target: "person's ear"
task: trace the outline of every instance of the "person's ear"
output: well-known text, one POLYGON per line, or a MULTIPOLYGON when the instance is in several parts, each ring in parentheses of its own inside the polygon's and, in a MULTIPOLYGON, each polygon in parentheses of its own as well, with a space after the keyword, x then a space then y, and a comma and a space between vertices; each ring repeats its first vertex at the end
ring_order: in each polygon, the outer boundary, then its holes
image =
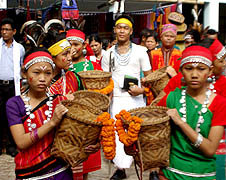
POLYGON ((211 76, 213 73, 214 67, 215 66, 211 65, 210 68, 209 76, 211 76))
POLYGON ((24 67, 23 65, 21 68, 21 75, 23 79, 26 79, 27 77, 27 72, 24 67))
POLYGON ((17 34, 16 33, 16 29, 13 29, 13 35, 17 34))

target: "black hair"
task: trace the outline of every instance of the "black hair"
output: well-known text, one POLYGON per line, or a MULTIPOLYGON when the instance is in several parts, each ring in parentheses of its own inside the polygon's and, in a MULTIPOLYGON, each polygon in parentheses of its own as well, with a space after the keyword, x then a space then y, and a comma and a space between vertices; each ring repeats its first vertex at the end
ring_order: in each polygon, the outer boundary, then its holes
POLYGON ((196 30, 193 29, 189 31, 185 34, 187 35, 191 35, 196 43, 199 43, 201 39, 200 33, 196 30))
POLYGON ((214 35, 219 33, 215 30, 213 29, 208 29, 208 32, 207 30, 206 34, 210 35, 214 35))
POLYGON ((157 43, 158 41, 159 43, 158 33, 157 32, 153 30, 149 30, 150 34, 146 36, 145 35, 146 39, 149 37, 153 37, 157 43))
POLYGON ((50 32, 46 33, 41 43, 45 48, 49 48, 50 47, 59 41, 64 39, 66 38, 66 34, 65 32, 59 33, 56 31, 48 31, 50 32))
POLYGON ((126 14, 121 14, 123 15, 118 16, 115 21, 116 23, 117 21, 118 20, 122 18, 124 18, 130 21, 131 22, 133 27, 134 27, 134 21, 132 17, 126 14))
POLYGON ((0 26, 2 27, 2 26, 6 24, 10 24, 12 29, 14 29, 12 30, 16 29, 15 24, 13 20, 14 19, 8 18, 4 18, 1 22, 0 26))
POLYGON ((147 28, 144 28, 140 33, 140 40, 143 36, 147 38, 147 35, 148 37, 151 33, 151 30, 147 28))
POLYGON ((31 54, 35 52, 41 51, 46 52, 51 56, 51 55, 47 48, 43 47, 33 47, 29 49, 25 54, 24 59, 26 59, 26 57, 27 57, 31 54))
POLYGON ((100 43, 101 45, 102 41, 98 34, 93 34, 89 36, 89 43, 90 43, 94 40, 99 43, 100 43))
POLYGON ((204 38, 199 44, 201 46, 208 48, 212 45, 215 40, 215 39, 208 38, 204 38))
POLYGON ((108 39, 102 39, 102 49, 106 50, 110 42, 110 40, 108 39))

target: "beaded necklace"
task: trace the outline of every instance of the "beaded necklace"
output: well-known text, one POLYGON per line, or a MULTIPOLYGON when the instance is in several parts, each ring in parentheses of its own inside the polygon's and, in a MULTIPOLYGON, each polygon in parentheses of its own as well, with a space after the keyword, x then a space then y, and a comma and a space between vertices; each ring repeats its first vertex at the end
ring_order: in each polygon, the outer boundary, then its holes
MULTIPOLYGON (((208 108, 207 110, 207 106, 209 103, 209 99, 212 93, 213 92, 209 89, 207 89, 206 92, 206 97, 203 104, 202 103, 202 107, 200 111, 198 112, 199 116, 198 121, 196 127, 196 132, 200 133, 200 125, 204 123, 204 120, 203 115, 207 112, 208 108)), ((185 89, 184 88, 181 92, 181 96, 180 103, 182 107, 179 110, 179 111, 182 115, 182 118, 181 118, 185 123, 187 120, 187 115, 186 100, 186 96, 187 90, 185 89)))
MULTIPOLYGON (((37 127, 36 123, 32 122, 33 119, 35 119, 35 114, 33 113, 31 113, 32 106, 30 104, 30 96, 29 98, 26 94, 29 92, 25 92, 22 96, 24 101, 28 103, 26 105, 25 103, 26 115, 27 115, 30 117, 26 119, 29 132, 30 131, 31 131, 37 127)), ((47 123, 50 119, 52 114, 53 106, 53 100, 52 102, 53 98, 54 97, 51 97, 47 92, 47 97, 49 98, 47 102, 46 103, 47 107, 48 105, 48 110, 47 110, 43 113, 47 116, 46 120, 43 121, 43 124, 47 123)))
POLYGON ((129 62, 132 50, 132 44, 130 41, 129 50, 126 54, 120 54, 118 51, 118 44, 115 45, 114 54, 118 63, 120 64, 118 65, 125 66, 129 63, 129 62))

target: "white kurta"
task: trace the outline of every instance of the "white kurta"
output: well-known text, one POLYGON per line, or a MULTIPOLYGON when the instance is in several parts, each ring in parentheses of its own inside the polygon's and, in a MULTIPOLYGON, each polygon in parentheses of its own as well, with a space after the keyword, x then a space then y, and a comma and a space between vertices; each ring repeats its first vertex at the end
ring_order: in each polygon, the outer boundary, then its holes
MULTIPOLYGON (((124 76, 127 75, 134 77, 136 77, 139 81, 137 86, 141 87, 140 78, 141 71, 146 71, 151 70, 151 68, 148 55, 144 48, 136 44, 132 43, 132 49, 128 64, 124 65, 120 65, 118 61, 114 55, 115 46, 112 47, 104 54, 101 65, 104 71, 109 71, 110 52, 113 52, 111 56, 114 60, 115 65, 114 70, 115 71, 111 70, 112 74, 112 78, 114 82, 114 86, 112 102, 110 108, 110 112, 113 119, 117 113, 118 114, 123 109, 127 110, 139 107, 145 106, 145 102, 143 96, 143 95, 136 96, 132 96, 126 91, 121 89, 124 82, 124 76)), ((118 168, 130 168, 133 158, 125 154, 124 150, 124 146, 119 140, 118 135, 116 135, 116 155, 113 161, 118 168)))

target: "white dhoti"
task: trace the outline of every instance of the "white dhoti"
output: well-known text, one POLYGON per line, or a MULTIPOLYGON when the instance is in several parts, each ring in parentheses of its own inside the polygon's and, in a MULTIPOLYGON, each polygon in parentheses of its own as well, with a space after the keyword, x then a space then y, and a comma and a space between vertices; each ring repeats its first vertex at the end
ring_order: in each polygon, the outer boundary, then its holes
MULTIPOLYGON (((118 97, 113 97, 112 102, 111 108, 110 109, 111 117, 115 118, 115 115, 119 113, 122 109, 129 110, 135 108, 142 107, 146 106, 144 100, 142 96, 133 97, 129 96, 124 97, 120 96, 118 97)), ((126 155, 124 149, 124 144, 120 142, 117 133, 116 134, 116 154, 114 159, 113 160, 114 164, 119 168, 123 169, 124 168, 130 168, 131 165, 134 157, 126 155)))

